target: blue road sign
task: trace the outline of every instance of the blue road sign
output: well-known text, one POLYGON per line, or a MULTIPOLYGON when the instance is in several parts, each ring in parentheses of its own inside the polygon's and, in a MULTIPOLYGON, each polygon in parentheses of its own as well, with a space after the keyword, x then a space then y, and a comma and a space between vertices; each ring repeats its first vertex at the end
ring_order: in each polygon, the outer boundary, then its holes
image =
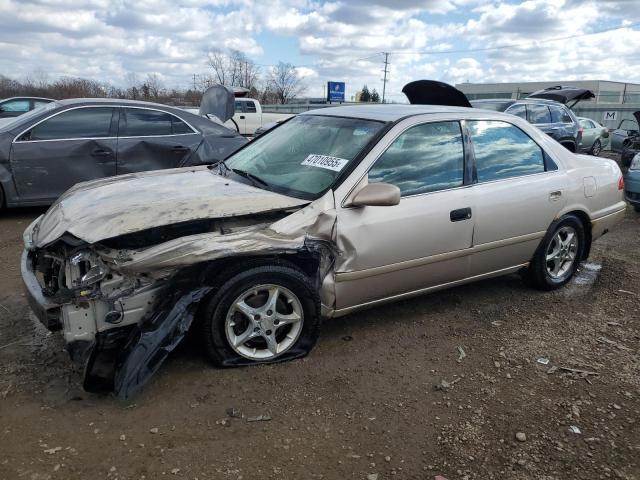
POLYGON ((345 102, 345 82, 335 82, 329 81, 327 91, 328 92, 327 96, 327 100, 331 102, 335 101, 336 102, 345 102))

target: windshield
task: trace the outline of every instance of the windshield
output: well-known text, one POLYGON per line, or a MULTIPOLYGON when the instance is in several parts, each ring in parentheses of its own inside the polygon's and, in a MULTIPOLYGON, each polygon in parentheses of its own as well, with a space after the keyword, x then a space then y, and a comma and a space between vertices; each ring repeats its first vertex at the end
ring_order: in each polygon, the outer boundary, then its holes
POLYGON ((332 186, 336 179, 384 126, 383 122, 360 119, 314 115, 300 115, 259 137, 224 162, 228 168, 244 176, 251 177, 269 189, 293 196, 305 198, 315 198, 332 186))
POLYGON ((36 108, 17 117, 13 118, 9 122, 0 124, 0 130, 8 131, 28 120, 46 111, 51 110, 60 106, 58 102, 53 101, 36 108))

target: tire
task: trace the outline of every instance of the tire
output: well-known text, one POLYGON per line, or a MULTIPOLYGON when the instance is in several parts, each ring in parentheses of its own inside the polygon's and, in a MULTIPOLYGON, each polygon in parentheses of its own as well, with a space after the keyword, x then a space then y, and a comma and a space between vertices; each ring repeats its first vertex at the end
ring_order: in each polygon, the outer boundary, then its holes
POLYGON ((0 186, 0 210, 4 209, 5 205, 5 199, 4 192, 2 186, 0 186))
POLYGON ((271 264, 259 265, 248 263, 245 270, 236 269, 236 274, 231 276, 210 299, 204 309, 201 324, 207 355, 216 366, 227 367, 281 362, 305 356, 310 352, 318 339, 320 326, 320 297, 310 278, 294 266, 287 264, 271 264), (272 299, 276 301, 276 309, 268 308, 273 306, 272 299))
POLYGON ((590 150, 590 154, 597 157, 602 150, 602 146, 601 142, 598 138, 592 146, 590 150))
POLYGON ((524 275, 525 281, 532 287, 546 291, 558 289, 570 281, 583 257, 585 246, 585 235, 584 226, 580 219, 574 215, 570 214, 562 217, 552 224, 539 246, 524 275), (569 240, 569 234, 573 234, 575 241, 569 240), (551 258, 553 254, 557 255, 551 258))
POLYGON ((634 204, 634 208, 635 212, 640 213, 640 204, 636 204, 635 206, 634 204))

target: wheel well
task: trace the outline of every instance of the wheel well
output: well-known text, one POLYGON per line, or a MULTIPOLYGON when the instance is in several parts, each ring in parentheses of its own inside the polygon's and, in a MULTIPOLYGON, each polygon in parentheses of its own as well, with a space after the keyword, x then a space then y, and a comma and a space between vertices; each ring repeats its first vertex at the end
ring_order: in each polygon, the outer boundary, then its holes
POLYGON ((575 211, 567 212, 566 215, 573 215, 579 218, 584 227, 585 237, 585 246, 582 259, 585 260, 588 258, 590 252, 592 241, 592 227, 590 218, 588 214, 583 211, 577 210, 575 211))
POLYGON ((300 270, 311 279, 317 278, 320 264, 320 260, 317 255, 310 252, 295 253, 272 255, 237 256, 224 258, 210 262, 206 266, 202 265, 191 267, 198 268, 204 277, 203 279, 206 283, 215 287, 221 286, 224 281, 242 271, 255 266, 269 264, 276 264, 293 266, 300 270))

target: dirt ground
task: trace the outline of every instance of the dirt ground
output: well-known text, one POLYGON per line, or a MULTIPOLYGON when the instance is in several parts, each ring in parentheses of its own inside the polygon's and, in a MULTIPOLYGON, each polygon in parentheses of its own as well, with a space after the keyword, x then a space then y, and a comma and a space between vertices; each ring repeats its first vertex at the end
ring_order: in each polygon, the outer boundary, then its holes
POLYGON ((640 479, 640 216, 629 209, 623 224, 594 244, 592 255, 571 285, 550 294, 529 290, 516 275, 482 282, 359 313, 325 323, 319 344, 308 358, 283 365, 223 370, 210 367, 196 338, 186 339, 136 400, 127 403, 83 392, 57 334, 48 334, 30 315, 22 290, 19 268, 23 229, 43 210, 25 209, 0 213, 0 479, 186 478, 191 479, 434 479, 439 474, 448 479, 640 479), (590 372, 576 374, 564 367, 590 372))

